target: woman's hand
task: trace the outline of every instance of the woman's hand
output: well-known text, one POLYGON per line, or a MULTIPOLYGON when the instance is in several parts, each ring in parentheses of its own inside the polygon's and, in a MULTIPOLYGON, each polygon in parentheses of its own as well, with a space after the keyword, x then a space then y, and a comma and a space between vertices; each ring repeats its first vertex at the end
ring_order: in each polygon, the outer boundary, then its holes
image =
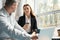
POLYGON ((27 30, 29 25, 30 24, 25 24, 23 27, 24 30, 27 30))

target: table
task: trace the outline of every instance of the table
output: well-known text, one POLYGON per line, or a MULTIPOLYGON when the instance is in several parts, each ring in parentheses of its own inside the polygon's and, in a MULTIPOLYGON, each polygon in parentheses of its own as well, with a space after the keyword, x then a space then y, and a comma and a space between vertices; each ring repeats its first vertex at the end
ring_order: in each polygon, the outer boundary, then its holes
POLYGON ((45 29, 40 29, 40 32, 38 37, 39 39, 37 40, 51 40, 53 35, 54 31, 55 28, 49 28, 45 29))

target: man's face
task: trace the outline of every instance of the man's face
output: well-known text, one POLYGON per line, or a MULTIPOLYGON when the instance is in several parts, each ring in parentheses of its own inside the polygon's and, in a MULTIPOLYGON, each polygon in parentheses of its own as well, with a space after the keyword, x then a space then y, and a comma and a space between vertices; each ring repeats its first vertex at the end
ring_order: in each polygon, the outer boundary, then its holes
POLYGON ((11 12, 14 12, 16 10, 18 3, 13 3, 11 7, 10 6, 11 12))

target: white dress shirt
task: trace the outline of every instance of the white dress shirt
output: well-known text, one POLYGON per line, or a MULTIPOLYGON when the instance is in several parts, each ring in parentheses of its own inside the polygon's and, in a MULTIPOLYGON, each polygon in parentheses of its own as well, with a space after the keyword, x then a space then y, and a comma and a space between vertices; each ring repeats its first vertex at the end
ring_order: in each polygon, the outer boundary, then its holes
POLYGON ((26 21, 24 22, 29 23, 28 26, 27 30, 25 31, 30 32, 31 28, 31 16, 29 19, 26 15, 25 18, 26 21))
MULTIPOLYGON (((13 19, 13 16, 8 14, 8 12, 4 9, 6 8, 2 8, 0 11, 0 37, 8 37, 15 38, 21 40, 25 37, 28 38, 29 37, 30 39, 31 35, 28 34, 23 28, 18 25, 15 19, 14 17, 13 19)), ((24 38, 24 40, 25 40, 25 39, 24 38)))

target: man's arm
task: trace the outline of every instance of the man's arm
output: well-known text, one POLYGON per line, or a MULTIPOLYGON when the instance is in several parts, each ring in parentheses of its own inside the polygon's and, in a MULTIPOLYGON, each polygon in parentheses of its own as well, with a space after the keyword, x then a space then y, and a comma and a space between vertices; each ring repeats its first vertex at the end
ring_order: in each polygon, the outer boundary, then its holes
POLYGON ((0 26, 1 30, 6 32, 10 37, 20 39, 21 35, 23 38, 25 34, 28 35, 29 38, 31 36, 25 33, 27 32, 22 32, 22 31, 18 29, 13 27, 8 21, 6 17, 2 16, 0 16, 0 26))

